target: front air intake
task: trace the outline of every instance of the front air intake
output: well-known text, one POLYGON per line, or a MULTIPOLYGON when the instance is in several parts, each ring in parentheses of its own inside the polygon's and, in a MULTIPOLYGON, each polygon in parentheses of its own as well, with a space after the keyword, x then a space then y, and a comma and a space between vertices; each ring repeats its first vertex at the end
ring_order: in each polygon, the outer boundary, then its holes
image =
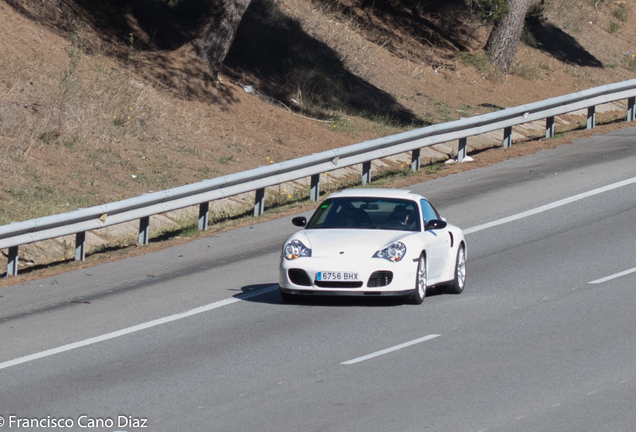
POLYGON ((375 271, 370 277, 367 284, 367 287, 381 287, 386 286, 390 284, 393 278, 393 273, 390 271, 375 271))
POLYGON ((304 270, 300 269, 288 269, 288 275, 290 280, 293 284, 303 286, 311 286, 311 280, 308 275, 304 270))

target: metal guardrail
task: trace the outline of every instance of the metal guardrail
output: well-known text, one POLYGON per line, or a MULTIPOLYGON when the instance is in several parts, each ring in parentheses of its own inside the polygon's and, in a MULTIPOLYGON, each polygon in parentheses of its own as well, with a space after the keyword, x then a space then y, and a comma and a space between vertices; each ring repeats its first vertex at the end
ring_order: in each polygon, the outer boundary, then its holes
POLYGON ((199 205, 199 229, 206 230, 208 224, 209 202, 223 198, 251 191, 256 191, 254 216, 262 216, 264 208, 265 188, 311 176, 310 200, 317 200, 319 196, 319 174, 362 163, 362 183, 367 184, 371 179, 371 161, 406 152, 412 151, 412 170, 420 169, 420 149, 436 144, 458 140, 458 161, 462 160, 466 155, 467 138, 503 128, 503 147, 509 147, 512 143, 512 127, 529 122, 546 119, 546 138, 553 137, 555 133, 554 117, 587 108, 587 128, 595 128, 595 106, 627 98, 627 121, 635 121, 636 79, 589 89, 583 91, 486 114, 422 128, 382 138, 372 140, 279 163, 124 200, 65 213, 0 226, 0 250, 9 248, 7 275, 18 276, 18 246, 30 243, 75 234, 76 238, 76 260, 85 260, 85 232, 140 219, 138 242, 148 245, 150 216, 191 206, 199 205))

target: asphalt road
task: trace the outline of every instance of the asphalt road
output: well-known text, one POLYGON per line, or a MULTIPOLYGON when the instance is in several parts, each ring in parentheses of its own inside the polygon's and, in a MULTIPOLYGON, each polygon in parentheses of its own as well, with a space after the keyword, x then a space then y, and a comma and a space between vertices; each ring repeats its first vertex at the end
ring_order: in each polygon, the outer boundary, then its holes
POLYGON ((412 186, 412 190, 427 196, 449 221, 467 230, 468 276, 466 291, 460 296, 434 292, 420 307, 382 299, 321 299, 301 305, 284 305, 275 289, 281 241, 295 229, 287 219, 263 223, 144 256, 8 288, 0 291, 0 421, 2 430, 58 430, 50 422, 61 419, 71 430, 244 431, 633 431, 636 424, 636 254, 636 129, 630 128, 552 150, 412 186))

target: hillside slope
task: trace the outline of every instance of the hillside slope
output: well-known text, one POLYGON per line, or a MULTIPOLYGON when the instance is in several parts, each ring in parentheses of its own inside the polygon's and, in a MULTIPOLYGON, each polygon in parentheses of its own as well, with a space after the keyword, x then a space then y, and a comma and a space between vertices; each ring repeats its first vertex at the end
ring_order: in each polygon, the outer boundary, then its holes
POLYGON ((405 2, 353 0, 254 0, 244 18, 219 82, 212 81, 192 42, 196 22, 188 13, 158 8, 155 1, 3 0, 0 4, 0 160, 0 224, 92 206, 281 161, 433 123, 443 122, 636 77, 636 15, 625 1, 547 0, 540 15, 546 19, 528 22, 533 46, 521 44, 510 77, 495 80, 482 50, 490 28, 472 17, 461 0, 405 2))

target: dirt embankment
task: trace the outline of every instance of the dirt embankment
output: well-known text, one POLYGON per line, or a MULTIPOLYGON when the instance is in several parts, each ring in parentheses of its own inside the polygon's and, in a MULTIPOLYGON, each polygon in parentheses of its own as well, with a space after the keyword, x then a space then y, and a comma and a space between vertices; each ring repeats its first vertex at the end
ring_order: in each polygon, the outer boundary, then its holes
MULTIPOLYGON (((196 53, 186 10, 168 20, 175 11, 156 8, 151 16, 143 13, 155 0, 136 2, 123 1, 87 2, 83 0, 5 0, 0 3, 0 157, 0 224, 74 210, 211 178, 396 133, 414 127, 453 120, 636 77, 636 12, 622 1, 546 0, 541 20, 529 22, 529 44, 521 44, 510 77, 495 81, 482 49, 490 27, 471 16, 462 1, 385 2, 298 0, 252 1, 226 62, 220 83, 213 82, 196 53)), ((476 163, 490 163, 499 159, 486 152, 475 156, 476 163)), ((73 249, 59 244, 60 254, 53 261, 68 259, 73 249)), ((211 207, 219 218, 225 210, 211 207)), ((117 239, 110 247, 125 245, 117 239)), ((292 200, 281 194, 279 201, 292 200)))

